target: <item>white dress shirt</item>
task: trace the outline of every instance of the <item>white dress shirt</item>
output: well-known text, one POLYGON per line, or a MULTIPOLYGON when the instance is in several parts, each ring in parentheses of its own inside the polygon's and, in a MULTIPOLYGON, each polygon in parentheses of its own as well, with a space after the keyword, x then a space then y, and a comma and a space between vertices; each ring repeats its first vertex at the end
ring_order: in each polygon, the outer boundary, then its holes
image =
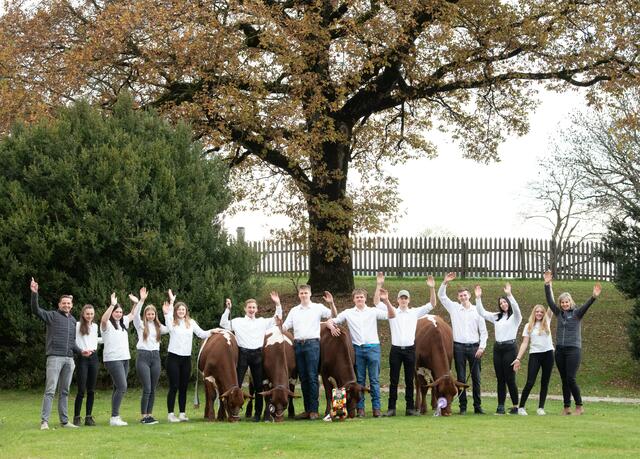
POLYGON ((509 295, 508 298, 511 304, 513 313, 508 319, 505 312, 500 320, 498 320, 498 312, 487 312, 483 307, 481 298, 476 298, 476 307, 479 314, 486 320, 494 323, 495 333, 495 338, 496 342, 501 342, 515 340, 517 336, 517 332, 522 320, 522 315, 518 303, 512 295, 509 295))
POLYGON ((485 320, 478 314, 476 307, 472 304, 469 308, 465 308, 461 303, 451 301, 446 294, 446 284, 442 284, 439 289, 438 295, 441 302, 450 315, 454 341, 459 343, 466 344, 480 343, 478 347, 485 350, 488 336, 485 320))
POLYGON ((538 353, 547 352, 554 349, 550 329, 551 318, 545 315, 542 319, 548 321, 547 328, 550 331, 546 333, 541 330, 541 322, 536 322, 530 335, 528 331, 528 325, 525 325, 522 336, 524 337, 529 336, 530 340, 530 353, 538 353))
MULTIPOLYGON (((160 342, 157 336, 154 322, 148 322, 148 335, 146 340, 144 340, 144 323, 141 317, 142 311, 142 304, 138 304, 138 314, 135 314, 133 322, 138 335, 138 341, 136 347, 138 350, 159 351, 160 347, 160 342)), ((168 328, 164 325, 160 324, 160 333, 161 335, 169 333, 168 328)))
POLYGON ((275 315, 273 318, 250 318, 247 316, 240 318, 235 318, 229 321, 230 309, 225 309, 220 320, 220 327, 234 332, 236 337, 237 343, 240 348, 251 349, 258 349, 263 347, 265 334, 268 329, 275 325, 275 316, 281 317, 282 317, 282 311, 281 306, 277 306, 275 315))
POLYGON ((320 339, 320 320, 331 318, 331 310, 323 305, 316 303, 311 303, 307 306, 299 305, 291 309, 283 325, 285 331, 293 328, 294 339, 299 340, 316 339, 320 339))
POLYGON ((98 325, 95 323, 91 323, 89 329, 89 335, 84 335, 80 333, 80 324, 81 326, 80 319, 76 324, 76 345, 82 350, 90 350, 96 352, 98 344, 102 344, 102 338, 98 334, 98 325))
MULTIPOLYGON (((433 308, 430 302, 425 305, 420 307, 403 309, 394 307, 395 313, 395 317, 389 319, 390 331, 391 331, 392 345, 402 347, 413 346, 415 343, 415 337, 418 319, 428 314, 433 308)), ((377 306, 378 309, 387 311, 387 306, 381 301, 377 306)))
POLYGON ((386 306, 384 311, 377 308, 365 306, 361 309, 355 306, 339 313, 333 322, 339 324, 347 322, 350 332, 353 344, 358 346, 369 344, 380 344, 377 329, 377 320, 384 320, 388 319, 388 315, 386 311, 386 306))
POLYGON ((202 339, 206 338, 211 335, 209 332, 202 329, 195 320, 191 319, 189 327, 187 327, 184 319, 180 319, 177 325, 174 325, 173 320, 173 307, 170 307, 169 312, 165 316, 165 322, 166 326, 169 331, 170 339, 169 341, 168 352, 181 356, 190 356, 192 351, 193 334, 202 339))
MULTIPOLYGON (((130 360, 130 356, 128 336, 128 331, 119 327, 115 329, 110 320, 107 320, 106 329, 102 330, 102 335, 104 348, 103 353, 103 362, 125 360, 130 360)), ((123 320, 125 327, 128 327, 130 322, 128 315, 124 315, 123 320)))

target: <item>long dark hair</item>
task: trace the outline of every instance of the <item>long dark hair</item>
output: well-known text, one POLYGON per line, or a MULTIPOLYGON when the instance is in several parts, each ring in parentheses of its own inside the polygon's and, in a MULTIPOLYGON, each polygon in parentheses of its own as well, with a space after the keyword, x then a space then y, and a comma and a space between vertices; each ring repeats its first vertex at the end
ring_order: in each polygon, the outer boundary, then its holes
POLYGON ((506 313, 507 315, 507 321, 513 313, 512 306, 509 299, 505 296, 500 296, 498 302, 498 315, 496 320, 498 321, 503 317, 504 313, 500 306, 500 300, 503 299, 507 302, 508 306, 508 309, 506 313))
POLYGON ((84 317, 84 314, 87 309, 94 309, 93 305, 89 304, 85 304, 82 309, 80 315, 80 328, 79 328, 81 335, 89 335, 91 323, 87 321, 84 317))
POLYGON ((124 311, 122 305, 118 304, 116 304, 113 309, 110 317, 109 320, 116 331, 119 328, 126 331, 128 329, 127 328, 124 323, 124 311), (114 312, 119 308, 123 311, 123 315, 118 323, 116 321, 113 317, 113 312, 114 312))

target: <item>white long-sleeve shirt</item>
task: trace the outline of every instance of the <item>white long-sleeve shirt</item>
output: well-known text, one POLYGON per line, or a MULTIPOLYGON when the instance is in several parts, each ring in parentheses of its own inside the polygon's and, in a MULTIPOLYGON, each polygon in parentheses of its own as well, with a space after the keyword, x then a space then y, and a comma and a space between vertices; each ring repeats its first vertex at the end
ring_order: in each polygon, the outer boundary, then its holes
POLYGON ((277 306, 275 315, 273 318, 250 318, 247 316, 239 318, 229 319, 230 310, 226 308, 221 317, 220 326, 223 328, 234 332, 236 337, 237 343, 239 347, 247 349, 257 349, 263 347, 265 334, 268 329, 275 325, 275 316, 281 317, 282 317, 282 311, 281 306, 277 306))
POLYGON ((207 338, 210 334, 209 332, 202 329, 195 320, 190 319, 190 326, 187 327, 184 319, 180 319, 177 325, 174 325, 173 320, 173 307, 170 307, 169 312, 165 316, 165 322, 166 326, 169 331, 170 339, 169 341, 168 352, 182 356, 190 356, 192 351, 193 334, 202 339, 207 338))
POLYGON ((90 350, 95 352, 97 350, 98 344, 102 344, 102 338, 98 334, 98 326, 96 323, 92 323, 89 328, 89 334, 85 335, 81 334, 80 329, 81 322, 79 320, 76 324, 76 345, 82 350, 90 350))
MULTIPOLYGON (((433 308, 430 302, 425 305, 420 307, 403 309, 394 307, 395 313, 395 318, 389 318, 390 332, 391 330, 392 345, 402 347, 413 346, 415 343, 415 337, 418 319, 428 314, 433 308)), ((387 311, 387 307, 384 303, 380 302, 376 307, 381 310, 387 311)))
POLYGON ((498 312, 488 312, 484 309, 481 298, 476 298, 476 307, 479 314, 487 321, 494 323, 495 333, 495 338, 496 342, 502 342, 516 339, 518 329, 522 321, 522 315, 518 303, 512 295, 509 295, 508 298, 512 307, 513 314, 508 318, 505 312, 500 320, 498 320, 498 312))
MULTIPOLYGON (((110 320, 108 320, 105 328, 102 332, 102 336, 104 348, 103 353, 103 362, 126 360, 130 360, 130 356, 128 336, 128 330, 118 327, 117 329, 113 326, 110 320)), ((128 327, 130 322, 128 315, 123 315, 123 322, 126 328, 128 327)))
POLYGON ((283 329, 286 330, 293 328, 294 339, 299 340, 316 339, 320 339, 320 324, 321 320, 330 318, 332 313, 330 309, 321 304, 315 303, 311 303, 307 306, 299 305, 291 309, 283 325, 283 329))
POLYGON ((377 329, 377 320, 384 320, 388 319, 388 315, 386 311, 386 306, 384 311, 377 308, 365 306, 361 309, 355 306, 339 313, 333 322, 337 324, 340 324, 346 321, 349 328, 353 344, 358 346, 368 344, 380 344, 377 329))
MULTIPOLYGON (((143 304, 139 303, 137 307, 138 313, 134 315, 133 323, 138 335, 138 341, 136 347, 138 350, 159 351, 160 347, 160 342, 157 338, 156 328, 154 322, 148 322, 148 335, 146 341, 144 338, 144 323, 142 317, 142 309, 143 304)), ((169 333, 169 329, 164 325, 160 324, 160 333, 161 335, 169 333)))
POLYGON ((439 289, 438 295, 441 302, 449 314, 451 319, 454 342, 468 344, 479 343, 479 348, 485 349, 488 336, 485 320, 478 314, 476 307, 472 304, 469 308, 465 308, 461 303, 451 301, 446 294, 446 284, 442 283, 439 289))

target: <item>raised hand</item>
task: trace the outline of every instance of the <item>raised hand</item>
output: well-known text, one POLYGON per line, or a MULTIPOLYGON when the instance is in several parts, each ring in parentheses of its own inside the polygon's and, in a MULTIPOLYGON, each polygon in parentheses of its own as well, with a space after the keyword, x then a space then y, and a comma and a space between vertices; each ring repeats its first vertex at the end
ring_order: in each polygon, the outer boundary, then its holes
POLYGON ((593 297, 597 298, 600 294, 602 289, 601 286, 601 284, 599 282, 595 284, 593 288, 593 297))
POLYGON ((169 314, 170 310, 170 303, 166 301, 165 300, 162 307, 163 313, 165 315, 169 314))
POLYGON ((545 284, 549 284, 552 282, 553 278, 552 272, 549 270, 548 270, 544 272, 543 277, 545 284))
POLYGON ((504 289, 503 289, 505 294, 508 296, 511 296, 512 292, 511 287, 511 285, 508 281, 505 285, 504 289))
POLYGON ((482 289, 480 285, 476 285, 474 289, 475 296, 477 297, 481 297, 482 295, 482 289))
POLYGON ((331 304, 335 302, 334 301, 332 294, 328 291, 324 291, 323 296, 324 301, 331 304))
POLYGON ((225 301, 225 307, 230 310, 232 307, 232 302, 230 298, 226 298, 225 301))
POLYGON ((132 303, 136 304, 140 301, 139 300, 135 295, 131 294, 129 294, 128 297, 132 303))
POLYGON ((169 289, 167 293, 168 293, 169 302, 170 304, 174 304, 176 297, 176 296, 172 291, 172 289, 169 289))
POLYGON ((33 293, 38 293, 38 289, 39 287, 37 282, 35 281, 33 277, 32 276, 30 284, 30 288, 33 293))
POLYGON ((382 286, 384 282, 385 278, 385 276, 383 272, 377 272, 376 277, 376 282, 378 286, 382 286))
POLYGON ((279 295, 277 291, 271 291, 270 294, 270 296, 272 300, 276 305, 280 304, 280 300, 279 295))
POLYGON ((386 302, 388 300, 389 296, 388 292, 386 289, 382 288, 380 288, 379 295, 380 293, 380 298, 381 300, 386 302))
POLYGON ((435 288, 435 280, 433 276, 431 275, 427 277, 426 282, 429 288, 435 288))
POLYGON ((148 295, 148 291, 147 291, 146 287, 141 287, 139 292, 141 301, 145 301, 148 295))
POLYGON ((110 297, 110 302, 111 306, 116 306, 117 304, 117 297, 115 292, 113 292, 110 297))
POLYGON ((444 282, 447 283, 455 279, 456 278, 456 274, 454 272, 450 272, 445 275, 444 282))

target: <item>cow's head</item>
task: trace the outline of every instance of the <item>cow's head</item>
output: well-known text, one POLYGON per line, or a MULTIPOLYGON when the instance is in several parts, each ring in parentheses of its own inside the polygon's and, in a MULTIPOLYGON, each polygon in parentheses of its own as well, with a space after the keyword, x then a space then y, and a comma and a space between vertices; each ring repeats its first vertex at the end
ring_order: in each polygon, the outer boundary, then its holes
POLYGON ((284 411, 288 408, 289 397, 299 398, 286 386, 282 385, 278 385, 268 391, 260 392, 259 394, 269 398, 270 401, 268 409, 270 410, 275 422, 282 422, 284 418, 284 411))
POLYGON ((439 398, 445 398, 447 403, 446 406, 442 407, 440 413, 443 416, 451 416, 451 405, 453 400, 460 390, 470 387, 468 385, 457 381, 449 373, 440 377, 426 387, 432 388, 432 408, 435 412, 437 408, 436 404, 439 398))
POLYGON ((354 418, 356 414, 357 408, 357 404, 361 397, 363 392, 370 392, 369 388, 362 386, 356 382, 353 381, 348 383, 344 386, 347 396, 347 409, 349 418, 354 418))
POLYGON ((226 410, 229 422, 238 422, 240 419, 240 411, 246 398, 254 398, 243 393, 241 388, 234 386, 219 396, 222 403, 223 402, 225 410, 226 410))

